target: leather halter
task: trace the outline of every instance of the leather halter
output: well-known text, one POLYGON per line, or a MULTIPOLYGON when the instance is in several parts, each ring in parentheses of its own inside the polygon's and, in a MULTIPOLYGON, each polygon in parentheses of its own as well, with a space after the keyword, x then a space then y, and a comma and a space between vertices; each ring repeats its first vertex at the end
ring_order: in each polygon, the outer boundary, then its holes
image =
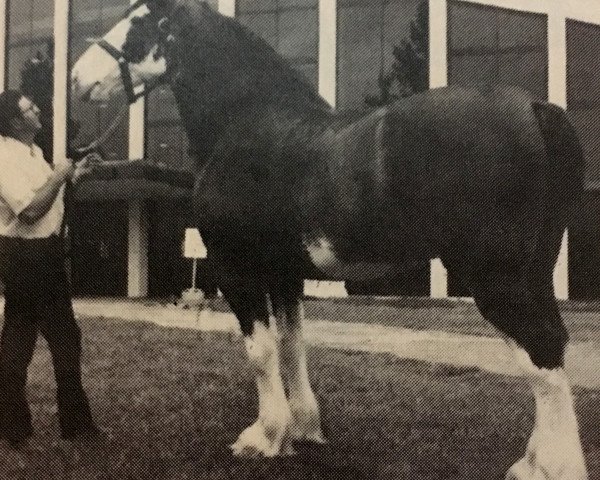
MULTIPOLYGON (((138 98, 145 96, 162 81, 160 79, 152 84, 145 84, 143 90, 137 94, 135 93, 129 65, 130 63, 125 57, 124 53, 103 38, 96 41, 95 43, 109 54, 118 62, 122 84, 129 104, 132 104, 136 102, 138 98)), ((146 4, 148 0, 139 0, 128 8, 125 14, 125 18, 128 16, 134 11, 142 5, 146 4)))
POLYGON ((122 52, 104 39, 100 39, 95 43, 99 46, 114 58, 118 63, 122 82, 129 104, 134 103, 137 99, 146 94, 146 88, 141 92, 137 94, 135 93, 131 76, 129 65, 129 63, 122 52))

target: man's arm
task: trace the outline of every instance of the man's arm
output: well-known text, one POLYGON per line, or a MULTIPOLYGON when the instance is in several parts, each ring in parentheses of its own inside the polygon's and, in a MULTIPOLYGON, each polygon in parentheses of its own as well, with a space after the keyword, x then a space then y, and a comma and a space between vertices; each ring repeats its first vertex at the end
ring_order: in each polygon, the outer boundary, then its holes
POLYGON ((22 210, 18 216, 19 220, 27 224, 33 224, 42 218, 51 208, 63 184, 73 176, 75 168, 71 161, 57 165, 51 176, 41 188, 37 190, 33 198, 27 207, 22 210))

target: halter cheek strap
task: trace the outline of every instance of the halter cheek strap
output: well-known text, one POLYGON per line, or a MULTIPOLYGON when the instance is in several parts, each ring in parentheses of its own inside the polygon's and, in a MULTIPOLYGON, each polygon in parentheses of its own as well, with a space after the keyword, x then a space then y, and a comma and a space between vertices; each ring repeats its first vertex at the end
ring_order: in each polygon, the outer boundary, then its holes
POLYGON ((130 104, 134 103, 137 99, 145 94, 145 90, 137 94, 135 94, 128 61, 125 58, 122 52, 104 39, 100 39, 96 43, 109 54, 118 62, 122 82, 128 101, 130 104))
POLYGON ((98 40, 97 40, 96 44, 102 48, 108 53, 116 60, 118 61, 123 58, 124 58, 123 53, 103 38, 98 40))

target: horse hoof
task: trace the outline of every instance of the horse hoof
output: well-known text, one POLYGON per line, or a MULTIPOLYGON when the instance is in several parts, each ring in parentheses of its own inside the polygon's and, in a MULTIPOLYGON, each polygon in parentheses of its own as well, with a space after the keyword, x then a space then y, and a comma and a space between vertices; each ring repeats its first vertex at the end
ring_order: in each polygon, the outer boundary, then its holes
POLYGON ((319 431, 307 434, 303 432, 292 432, 291 436, 294 442, 305 443, 309 443, 319 445, 324 445, 328 444, 328 442, 321 432, 319 431))
POLYGON ((543 465, 535 460, 535 456, 529 456, 521 459, 510 468, 505 477, 505 480, 588 480, 588 478, 585 467, 578 465, 543 465))
POLYGON ((13 474, 23 473, 27 468, 26 456, 23 448, 19 449, 8 445, 3 439, 0 443, 0 469, 13 474))
POLYGON ((303 442, 324 445, 327 441, 322 432, 320 416, 316 402, 309 408, 300 408, 295 404, 290 405, 292 412, 292 422, 290 426, 290 435, 294 442, 303 442))
POLYGON ((311 435, 304 438, 304 441, 320 445, 324 445, 328 444, 328 442, 326 438, 320 433, 319 433, 315 435, 311 435))
POLYGON ((275 434, 268 436, 262 422, 258 421, 244 430, 240 435, 235 443, 230 446, 234 456, 243 457, 270 457, 292 455, 295 453, 291 444, 285 434, 275 434))

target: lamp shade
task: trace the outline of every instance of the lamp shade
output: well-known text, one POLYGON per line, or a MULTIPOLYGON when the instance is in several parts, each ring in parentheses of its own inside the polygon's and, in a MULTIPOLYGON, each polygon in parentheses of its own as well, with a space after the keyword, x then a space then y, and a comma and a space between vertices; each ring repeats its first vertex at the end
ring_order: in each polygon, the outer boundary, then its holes
POLYGON ((185 230, 184 253, 184 258, 192 258, 203 259, 207 257, 207 250, 204 244, 198 229, 194 228, 188 228, 185 230))

